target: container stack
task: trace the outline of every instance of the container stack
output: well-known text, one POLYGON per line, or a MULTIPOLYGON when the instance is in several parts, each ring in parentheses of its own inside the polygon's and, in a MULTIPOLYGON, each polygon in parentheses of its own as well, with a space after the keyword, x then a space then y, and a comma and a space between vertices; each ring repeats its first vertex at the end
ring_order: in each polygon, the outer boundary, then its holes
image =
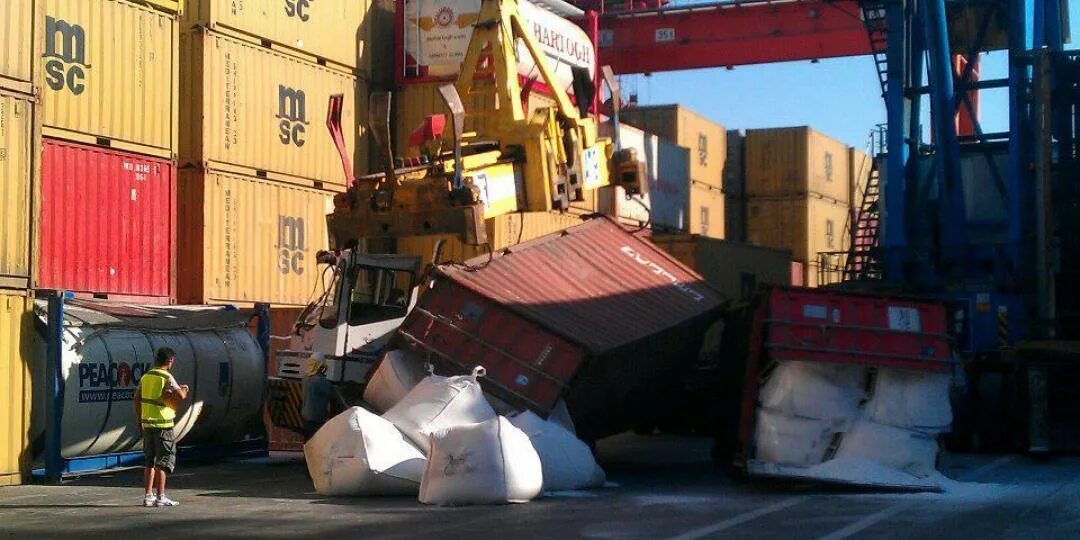
POLYGON ((813 287, 828 281, 822 277, 831 268, 842 268, 844 254, 848 248, 848 236, 845 232, 851 209, 852 187, 849 146, 807 127, 747 130, 745 140, 745 169, 747 220, 747 238, 750 243, 791 250, 794 260, 805 264, 804 284, 813 287), (823 252, 836 254, 826 256, 826 268, 821 265, 823 252))
POLYGON ((367 171, 367 142, 357 120, 366 118, 367 86, 366 17, 371 4, 364 2, 285 2, 270 9, 264 3, 221 0, 187 0, 179 46, 181 60, 180 169, 179 207, 180 211, 179 298, 182 303, 225 303, 243 306, 266 302, 275 307, 302 307, 320 292, 315 253, 327 246, 326 214, 332 209, 333 194, 346 190, 347 180, 339 154, 324 122, 330 95, 343 94, 342 127, 345 149, 354 166, 349 175, 367 171))
POLYGON ((37 85, 41 36, 44 22, 40 5, 30 0, 9 0, 0 4, 0 486, 19 484, 29 479, 30 383, 29 362, 33 339, 32 308, 29 289, 33 266, 31 259, 33 200, 32 194, 38 185, 41 111, 37 85))
MULTIPOLYGON (((648 182, 647 194, 628 196, 622 187, 612 186, 597 189, 598 211, 614 218, 622 224, 635 227, 648 227, 654 231, 683 232, 689 230, 690 190, 690 150, 666 139, 621 122, 619 126, 619 141, 622 147, 635 149, 639 158, 645 162, 648 182)), ((612 123, 602 123, 599 130, 601 136, 614 138, 614 129, 612 123)))
POLYGON ((725 205, 723 180, 727 149, 726 134, 724 127, 681 105, 657 105, 653 106, 639 106, 626 109, 621 113, 623 121, 690 150, 689 233, 716 238, 725 238, 725 205))
POLYGON ((177 129, 177 73, 178 1, 130 2, 123 0, 90 0, 78 3, 60 0, 37 0, 33 3, 45 12, 41 36, 40 73, 36 75, 42 97, 40 111, 43 135, 40 176, 34 191, 38 219, 33 230, 34 264, 32 287, 41 290, 67 290, 79 295, 150 304, 170 303, 175 300, 176 175, 177 129))

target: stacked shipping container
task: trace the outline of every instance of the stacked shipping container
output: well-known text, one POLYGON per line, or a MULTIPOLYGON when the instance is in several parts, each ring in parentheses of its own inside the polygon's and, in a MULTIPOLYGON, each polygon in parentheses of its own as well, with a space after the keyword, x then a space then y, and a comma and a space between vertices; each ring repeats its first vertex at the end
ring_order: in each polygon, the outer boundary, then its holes
POLYGON ((345 95, 342 119, 345 148, 354 165, 353 174, 368 172, 366 132, 357 121, 366 118, 369 55, 365 51, 369 2, 288 2, 273 9, 255 2, 239 3, 223 0, 188 0, 180 39, 183 106, 181 114, 179 205, 182 210, 179 297, 183 303, 229 303, 247 305, 262 301, 278 307, 306 305, 317 292, 319 272, 315 264, 315 252, 327 246, 325 216, 332 207, 332 196, 348 188, 336 147, 324 124, 324 112, 331 94, 345 95))
POLYGON ((673 142, 690 150, 689 233, 717 238, 725 238, 725 213, 723 189, 724 168, 727 150, 726 131, 722 126, 681 105, 635 106, 624 110, 621 116, 625 122, 673 142))
MULTIPOLYGON (((747 237, 750 243, 791 250, 794 260, 804 263, 806 284, 813 287, 819 285, 819 253, 846 252, 849 244, 847 230, 851 208, 852 184, 849 147, 807 127, 769 129, 748 130, 745 139, 745 174, 747 217, 747 237)), ((843 255, 828 256, 827 267, 843 267, 843 255)))
POLYGON ((30 0, 8 0, 0 4, 0 486, 20 484, 29 478, 30 458, 30 365, 33 329, 29 287, 33 272, 32 257, 34 193, 39 187, 41 105, 37 91, 41 40, 44 23, 41 4, 30 0))

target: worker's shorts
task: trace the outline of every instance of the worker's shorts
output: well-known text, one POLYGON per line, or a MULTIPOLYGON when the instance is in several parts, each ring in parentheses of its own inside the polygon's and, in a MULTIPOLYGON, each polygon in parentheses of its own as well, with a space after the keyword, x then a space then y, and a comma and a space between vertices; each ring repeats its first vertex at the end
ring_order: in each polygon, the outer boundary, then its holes
POLYGON ((143 447, 145 459, 145 466, 158 468, 171 474, 174 470, 176 459, 176 447, 175 436, 172 428, 163 428, 143 427, 143 447))

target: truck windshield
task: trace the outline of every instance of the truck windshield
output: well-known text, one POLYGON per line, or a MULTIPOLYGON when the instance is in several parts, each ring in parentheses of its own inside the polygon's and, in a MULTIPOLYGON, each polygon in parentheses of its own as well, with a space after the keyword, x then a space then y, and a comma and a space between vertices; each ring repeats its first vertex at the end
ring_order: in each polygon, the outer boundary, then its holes
POLYGON ((413 286, 413 276, 410 272, 361 266, 355 269, 355 277, 350 281, 354 284, 349 295, 348 323, 354 326, 403 317, 406 315, 409 302, 409 294, 413 286))

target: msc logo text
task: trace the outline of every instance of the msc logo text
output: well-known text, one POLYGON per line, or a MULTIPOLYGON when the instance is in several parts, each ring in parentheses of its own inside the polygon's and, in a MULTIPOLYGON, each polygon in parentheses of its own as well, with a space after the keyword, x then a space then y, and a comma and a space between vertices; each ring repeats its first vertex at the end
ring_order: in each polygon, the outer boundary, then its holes
POLYGON ((304 22, 309 21, 310 17, 307 12, 308 9, 315 0, 284 0, 285 4, 285 12, 288 17, 295 17, 304 22))
POLYGON ((50 17, 46 17, 46 39, 44 57, 44 67, 46 84, 54 91, 61 91, 66 87, 73 95, 81 95, 84 91, 87 72, 91 67, 86 58, 86 32, 82 26, 50 17))
POLYGON ((305 137, 307 121, 306 116, 306 96, 304 91, 287 87, 279 84, 279 109, 276 117, 278 121, 279 137, 281 143, 286 145, 293 144, 298 147, 302 147, 306 142, 305 137))
POLYGON ((279 215, 278 239, 279 261, 279 269, 282 274, 293 273, 297 275, 302 275, 304 271, 303 263, 306 250, 305 223, 303 218, 279 215))

